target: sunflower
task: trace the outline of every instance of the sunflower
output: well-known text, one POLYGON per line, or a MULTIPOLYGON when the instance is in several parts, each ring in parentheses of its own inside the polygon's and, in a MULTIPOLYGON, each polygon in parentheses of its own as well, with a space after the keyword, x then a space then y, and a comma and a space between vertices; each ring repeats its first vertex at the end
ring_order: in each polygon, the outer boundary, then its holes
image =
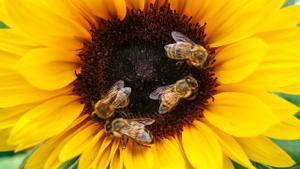
POLYGON ((73 159, 79 159, 78 169, 96 168, 127 169, 151 168, 174 169, 194 168, 205 169, 233 169, 232 160, 247 168, 255 168, 250 161, 281 168, 296 164, 288 154, 271 141, 272 139, 291 140, 300 138, 300 123, 294 115, 300 108, 271 93, 276 92, 300 94, 300 30, 298 26, 300 15, 300 5, 282 8, 285 0, 223 0, 216 2, 209 0, 176 0, 172 1, 162 0, 70 0, 66 1, 54 0, 37 1, 31 0, 0 0, 0 18, 10 29, 0 29, 0 82, 0 151, 21 151, 36 147, 25 165, 25 169, 57 168, 64 163, 73 159), (207 56, 211 61, 207 67, 199 68, 185 62, 167 58, 164 45, 175 43, 170 34, 175 31, 180 32, 205 49, 207 56), (196 81, 198 86, 192 99, 182 99, 168 112, 163 114, 157 113, 161 102, 149 99, 149 94, 158 87, 172 84, 187 76, 192 76, 196 81), (143 135, 147 130, 153 138, 154 143, 146 146, 137 142, 134 137, 129 137, 129 141, 122 147, 120 138, 108 132, 106 124, 118 119, 129 120, 151 118, 155 123, 143 127, 143 135), (95 110, 95 103, 105 97, 110 88, 119 80, 125 81, 125 85, 131 88, 128 105, 124 108, 115 110, 109 119, 95 119, 92 115, 95 110))

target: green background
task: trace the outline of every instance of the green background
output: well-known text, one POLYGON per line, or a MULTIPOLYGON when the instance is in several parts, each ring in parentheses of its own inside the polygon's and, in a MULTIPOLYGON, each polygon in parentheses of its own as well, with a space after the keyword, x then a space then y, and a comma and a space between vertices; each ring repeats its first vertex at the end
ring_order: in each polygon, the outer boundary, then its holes
MULTIPOLYGON (((3 152, 5 153, 0 153, 0 169, 18 169, 22 162, 29 153, 24 152, 16 154, 12 152, 3 152)), ((298 165, 291 168, 292 169, 300 169, 300 140, 296 141, 284 141, 274 140, 275 142, 289 153, 298 164, 298 165)), ((300 106, 300 96, 295 96, 282 94, 278 94, 281 96, 291 102, 300 106)), ((60 167, 62 168, 66 168, 71 169, 75 168, 76 163, 77 159, 70 161, 70 163, 67 163, 60 167)), ((296 3, 300 3, 300 0, 289 0, 286 2, 286 6, 295 4, 296 3)), ((270 167, 264 166, 258 164, 254 164, 260 169, 270 169, 270 167)), ((8 27, 4 24, 0 22, 0 29, 2 28, 6 28, 8 27)), ((240 166, 236 164, 236 169, 242 169, 244 168, 240 166)))

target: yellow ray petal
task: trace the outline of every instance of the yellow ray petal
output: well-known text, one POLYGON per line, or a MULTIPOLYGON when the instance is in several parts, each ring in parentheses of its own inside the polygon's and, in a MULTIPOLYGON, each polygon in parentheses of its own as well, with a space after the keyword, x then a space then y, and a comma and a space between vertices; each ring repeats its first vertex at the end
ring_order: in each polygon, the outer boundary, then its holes
POLYGON ((126 2, 126 4, 127 8, 131 9, 135 9, 139 10, 137 9, 144 10, 145 5, 146 1, 147 0, 125 0, 126 2))
POLYGON ((90 143, 83 152, 80 158, 79 164, 78 168, 81 169, 86 169, 91 168, 91 166, 95 163, 95 159, 101 146, 101 141, 102 143, 103 139, 104 130, 102 130, 97 133, 99 134, 96 134, 90 143))
POLYGON ((59 89, 65 87, 71 83, 76 77, 75 72, 78 67, 77 63, 79 62, 79 57, 77 56, 77 52, 72 51, 55 50, 47 48, 38 49, 32 50, 22 57, 15 67, 16 70, 21 74, 33 85, 39 88, 47 90, 52 90, 59 89))
POLYGON ((269 139, 265 137, 254 137, 252 138, 237 138, 237 140, 241 145, 251 160, 267 165, 277 167, 289 167, 294 165, 295 163, 289 155, 285 152, 278 146, 269 139))
POLYGON ((0 45, 0 51, 1 61, 4 59, 6 59, 6 55, 5 57, 2 57, 3 54, 1 53, 8 53, 16 57, 18 56, 19 57, 26 53, 29 50, 38 46, 40 46, 31 40, 28 40, 31 38, 26 37, 21 33, 13 29, 0 29, 0 40, 1 38, 0 45))
MULTIPOLYGON (((55 137, 50 139, 44 143, 41 144, 28 159, 25 166, 25 169, 42 168, 44 168, 45 163, 48 161, 51 154, 55 149, 59 147, 60 143, 61 143, 71 135, 71 137, 73 133, 76 133, 76 130, 81 129, 87 125, 83 122, 86 118, 86 116, 81 116, 83 117, 78 118, 66 131, 55 137)), ((58 162, 58 158, 57 156, 57 160, 58 162)))
POLYGON ((42 104, 27 112, 17 123, 12 130, 9 142, 13 144, 25 144, 29 145, 36 144, 59 133, 64 130, 71 125, 74 120, 79 116, 82 111, 83 107, 78 101, 78 97, 72 96, 62 96, 48 101, 42 104))
POLYGON ((103 142, 99 143, 101 144, 101 146, 95 159, 95 161, 92 165, 92 168, 94 169, 98 169, 107 168, 111 160, 116 152, 118 148, 118 139, 114 139, 106 135, 105 134, 103 142))
POLYGON ((86 12, 95 16, 106 19, 110 19, 116 17, 123 19, 126 15, 126 4, 125 0, 116 0, 112 1, 102 0, 75 0, 71 2, 75 4, 75 6, 83 8, 86 12))
POLYGON ((290 117, 284 121, 268 130, 265 134, 266 136, 277 139, 286 140, 293 140, 300 139, 300 120, 295 117, 290 117))
POLYGON ((272 126, 279 123, 279 119, 274 115, 270 108, 266 105, 259 99, 251 95, 242 93, 234 92, 223 92, 225 93, 220 93, 214 96, 215 100, 212 104, 208 106, 207 110, 204 114, 205 118, 214 126, 223 131, 231 135, 241 137, 247 137, 256 136, 262 134, 272 126))
POLYGON ((93 27, 91 26, 95 26, 96 25, 91 25, 90 18, 85 18, 87 17, 80 8, 76 8, 73 3, 72 1, 68 1, 52 0, 45 0, 46 5, 50 8, 52 12, 54 12, 62 17, 73 21, 77 23, 88 31, 93 27))
POLYGON ((52 91, 47 91, 38 89, 29 84, 28 83, 23 77, 18 74, 10 71, 6 73, 8 74, 0 75, 0 107, 4 108, 7 107, 11 107, 24 104, 37 103, 35 102, 43 101, 56 96, 68 93, 71 89, 69 87, 58 90, 52 91))
POLYGON ((16 147, 15 145, 11 145, 7 143, 7 139, 8 140, 11 129, 12 128, 8 128, 6 129, 1 129, 0 132, 0 151, 13 151, 16 147))
MULTIPOLYGON (((195 22, 199 22, 199 20, 202 25, 205 21, 203 18, 203 13, 208 12, 207 10, 212 4, 209 0, 195 1, 191 0, 187 0, 186 3, 183 13, 187 15, 188 16, 193 16, 192 20, 195 22)), ((218 2, 216 5, 220 5, 222 2, 221 0, 219 4, 218 2)), ((217 7, 215 8, 211 8, 214 9, 219 8, 217 7)))
POLYGON ((123 166, 123 157, 122 150, 118 149, 114 156, 113 157, 110 164, 110 169, 121 169, 125 168, 123 166))
POLYGON ((201 122, 194 122, 195 126, 191 126, 184 128, 182 135, 182 143, 184 150, 185 153, 189 161, 194 168, 201 169, 218 169, 222 168, 223 159, 221 146, 220 146, 215 135, 206 125, 201 122))
POLYGON ((185 162, 180 148, 176 142, 177 141, 173 138, 168 138, 170 139, 166 139, 156 142, 155 144, 152 148, 152 150, 154 154, 155 160, 155 164, 154 169, 161 169, 159 168, 168 169, 175 169, 173 168, 180 169, 185 169, 185 162))
POLYGON ((93 122, 89 121, 85 121, 79 122, 82 120, 80 120, 72 124, 75 126, 69 128, 63 133, 57 137, 54 138, 55 140, 56 138, 60 141, 56 144, 56 146, 48 155, 47 161, 45 162, 44 167, 45 169, 49 169, 58 168, 61 164, 65 162, 66 161, 60 161, 59 159, 59 155, 61 151, 68 141, 72 138, 77 134, 86 128, 93 124, 93 122), (81 122, 78 124, 76 123, 81 122))
POLYGON ((0 69, 6 70, 8 71, 13 70, 14 65, 18 62, 19 56, 14 54, 2 51, 1 50, 0 48, 0 57, 1 61, 0 65, 0 69))
POLYGON ((21 0, 16 0, 12 2, 7 0, 3 0, 4 14, 3 18, 5 23, 6 23, 11 27, 18 30, 22 31, 38 41, 40 43, 44 45, 54 47, 66 49, 79 49, 82 45, 82 39, 90 39, 90 35, 88 31, 82 27, 77 23, 62 17, 58 15, 53 12, 46 6, 44 2, 35 1, 33 0, 25 2, 21 0), (63 46, 61 42, 66 42, 63 46))
POLYGON ((218 140, 221 144, 223 150, 226 156, 227 156, 233 160, 244 166, 249 169, 253 169, 255 168, 251 163, 249 160, 249 159, 244 151, 240 145, 236 141, 234 138, 218 129, 217 129, 209 124, 208 124, 217 136, 218 140))
POLYGON ((14 126, 17 121, 21 118, 24 113, 35 106, 37 105, 21 105, 13 107, 5 108, 0 109, 0 130, 3 129, 9 128, 14 126))
POLYGON ((300 54, 299 50, 297 50, 300 43, 300 28, 293 28, 295 29, 290 29, 275 31, 267 33, 260 35, 267 43, 270 49, 266 56, 263 60, 261 65, 257 69, 257 70, 243 81, 244 85, 252 86, 254 85, 259 89, 271 91, 279 91, 280 88, 283 87, 296 84, 300 84, 300 78, 298 78, 300 75, 300 60, 299 56, 300 54))
POLYGON ((253 73, 260 63, 267 51, 267 47, 266 43, 262 40, 258 38, 251 38, 236 43, 226 47, 222 49, 217 53, 216 58, 215 72, 218 79, 222 84, 235 83, 240 81, 244 79, 252 73, 253 73))
POLYGON ((293 5, 286 7, 279 10, 278 12, 274 13, 274 17, 273 15, 268 22, 266 22, 264 26, 261 27, 264 28, 260 31, 264 32, 274 30, 276 30, 296 27, 299 24, 300 20, 300 5, 293 5))
POLYGON ((288 118, 289 118, 299 111, 300 108, 284 99, 274 94, 263 91, 258 90, 248 87, 246 87, 241 84, 235 84, 233 85, 221 85, 216 89, 220 92, 237 92, 246 93, 255 96, 266 104, 279 119, 283 121, 288 118))
POLYGON ((139 168, 148 169, 152 169, 154 166, 154 155, 150 148, 139 145, 130 140, 126 147, 126 148, 123 153, 124 157, 124 162, 125 168, 130 169, 141 169, 139 168))
MULTIPOLYGON (((186 6, 188 0, 173 0, 169 2, 170 4, 171 9, 176 10, 177 13, 182 14, 183 14, 184 11, 187 11, 185 10, 186 6)), ((192 16, 194 15, 190 15, 188 16, 192 16)))
POLYGON ((98 124, 94 124, 89 126, 72 137, 65 145, 62 149, 59 155, 59 160, 62 161, 67 161, 81 154, 87 147, 91 142, 91 141, 95 135, 100 129, 100 127, 98 124))
MULTIPOLYGON (((214 25, 210 30, 208 27, 207 32, 209 41, 213 47, 221 46, 232 43, 245 38, 249 37, 259 31, 260 27, 257 27, 257 25, 262 25, 266 20, 270 18, 274 12, 281 8, 285 1, 283 0, 276 0, 272 1, 264 0, 255 0, 251 1, 247 1, 247 3, 243 5, 232 14, 227 18, 223 18, 227 20, 221 20, 220 25, 214 25), (240 22, 240 20, 246 18, 247 18, 247 22, 240 22)), ((224 8, 216 16, 222 15, 224 8)), ((240 4, 237 0, 233 1, 240 4)))
POLYGON ((293 94, 300 95, 300 83, 295 83, 297 84, 293 84, 286 86, 280 87, 274 90, 284 93, 291 94, 293 94))
POLYGON ((224 156, 223 163, 224 161, 223 165, 223 169, 235 169, 235 168, 232 163, 230 159, 224 156))

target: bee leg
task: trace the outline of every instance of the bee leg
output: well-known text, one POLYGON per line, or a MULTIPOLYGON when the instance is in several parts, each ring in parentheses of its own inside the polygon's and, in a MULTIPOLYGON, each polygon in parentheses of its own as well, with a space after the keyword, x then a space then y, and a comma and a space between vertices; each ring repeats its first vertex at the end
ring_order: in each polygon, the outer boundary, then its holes
POLYGON ((123 149, 125 149, 129 139, 127 138, 129 137, 127 137, 123 135, 123 137, 122 135, 120 142, 121 140, 121 145, 123 149))

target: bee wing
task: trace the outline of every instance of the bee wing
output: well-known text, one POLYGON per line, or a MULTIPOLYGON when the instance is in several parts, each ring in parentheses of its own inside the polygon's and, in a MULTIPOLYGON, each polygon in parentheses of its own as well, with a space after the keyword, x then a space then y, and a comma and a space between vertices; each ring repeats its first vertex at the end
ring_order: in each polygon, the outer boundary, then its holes
POLYGON ((118 92, 115 99, 114 99, 112 103, 115 107, 120 108, 126 107, 128 104, 128 100, 129 96, 131 93, 131 88, 129 87, 125 87, 127 88, 123 88, 119 91, 118 92))
POLYGON ((148 144, 153 143, 153 136, 150 131, 144 128, 144 127, 135 126, 131 126, 129 127, 125 127, 120 130, 120 133, 125 135, 137 142, 143 144, 148 144))
POLYGON ((191 39, 187 37, 183 34, 179 32, 173 31, 171 34, 173 38, 176 42, 186 42, 190 43, 195 44, 191 39))
POLYGON ((124 89, 124 81, 122 80, 120 80, 116 82, 110 89, 108 93, 112 93, 116 91, 121 90, 123 87, 124 89))
POLYGON ((140 127, 144 127, 144 126, 153 124, 155 121, 154 119, 148 118, 141 118, 137 119, 132 119, 128 120, 129 124, 135 123, 133 124, 140 127))
POLYGON ((165 86, 159 87, 155 90, 149 95, 150 99, 155 100, 159 100, 161 95, 164 91, 173 87, 173 85, 167 85, 169 86, 165 86))

